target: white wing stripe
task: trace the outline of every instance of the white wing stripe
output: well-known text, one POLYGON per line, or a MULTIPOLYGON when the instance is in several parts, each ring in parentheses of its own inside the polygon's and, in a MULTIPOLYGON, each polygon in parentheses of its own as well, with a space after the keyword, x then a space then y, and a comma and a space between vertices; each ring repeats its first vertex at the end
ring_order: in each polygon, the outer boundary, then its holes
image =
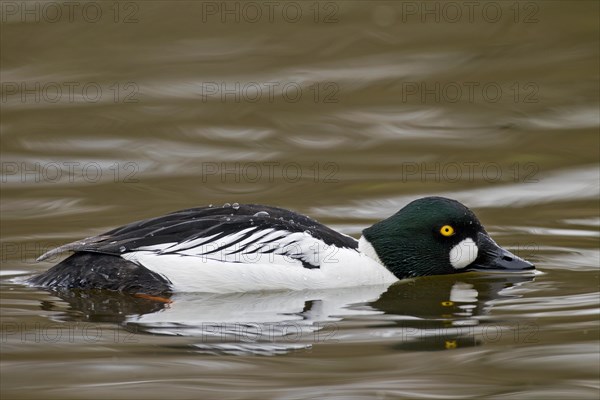
MULTIPOLYGON (((212 239, 222 234, 221 232, 212 235, 207 237, 202 237, 182 242, 172 247, 164 250, 171 252, 178 252, 181 250, 187 250, 209 244, 208 242, 212 239)), ((233 242, 235 239, 240 237, 251 230, 256 228, 247 228, 234 234, 226 236, 218 240, 226 243, 229 242, 233 242)))

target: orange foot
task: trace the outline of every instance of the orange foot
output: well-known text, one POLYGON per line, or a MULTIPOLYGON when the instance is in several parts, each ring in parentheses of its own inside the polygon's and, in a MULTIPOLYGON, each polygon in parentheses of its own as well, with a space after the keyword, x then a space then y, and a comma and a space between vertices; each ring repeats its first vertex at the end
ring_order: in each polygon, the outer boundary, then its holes
POLYGON ((140 293, 136 293, 135 295, 134 293, 134 297, 142 298, 150 300, 164 303, 169 304, 173 302, 173 301, 168 298, 158 296, 154 296, 146 294, 140 293))

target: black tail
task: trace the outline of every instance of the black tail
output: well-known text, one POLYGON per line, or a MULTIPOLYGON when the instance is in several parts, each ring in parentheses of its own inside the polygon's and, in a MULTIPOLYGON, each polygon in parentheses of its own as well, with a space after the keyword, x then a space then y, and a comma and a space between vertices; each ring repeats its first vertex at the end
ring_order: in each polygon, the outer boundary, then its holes
POLYGON ((170 282, 160 275, 132 262, 118 256, 84 252, 79 252, 72 255, 47 271, 29 280, 32 285, 58 290, 73 289, 100 289, 134 293, 157 294, 165 294, 170 293, 170 282))

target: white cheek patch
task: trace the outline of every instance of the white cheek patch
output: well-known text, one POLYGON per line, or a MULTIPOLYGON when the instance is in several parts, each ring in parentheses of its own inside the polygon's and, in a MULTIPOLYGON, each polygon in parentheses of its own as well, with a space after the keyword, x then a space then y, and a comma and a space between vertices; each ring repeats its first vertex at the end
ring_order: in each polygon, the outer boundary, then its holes
POLYGON ((456 269, 460 269, 464 268, 473 262, 474 262, 477 257, 478 253, 478 248, 475 242, 471 238, 467 238, 459 243, 451 249, 449 256, 450 262, 452 266, 456 269))

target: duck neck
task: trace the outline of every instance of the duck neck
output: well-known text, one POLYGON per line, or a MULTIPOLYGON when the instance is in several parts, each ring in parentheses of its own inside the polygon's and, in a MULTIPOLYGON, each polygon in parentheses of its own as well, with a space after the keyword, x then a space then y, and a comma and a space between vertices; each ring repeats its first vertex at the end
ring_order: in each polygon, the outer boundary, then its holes
POLYGON ((359 240, 358 244, 358 248, 360 252, 364 253, 366 255, 370 258, 382 265, 385 266, 381 260, 380 259, 374 248, 368 240, 364 235, 362 235, 359 240))

